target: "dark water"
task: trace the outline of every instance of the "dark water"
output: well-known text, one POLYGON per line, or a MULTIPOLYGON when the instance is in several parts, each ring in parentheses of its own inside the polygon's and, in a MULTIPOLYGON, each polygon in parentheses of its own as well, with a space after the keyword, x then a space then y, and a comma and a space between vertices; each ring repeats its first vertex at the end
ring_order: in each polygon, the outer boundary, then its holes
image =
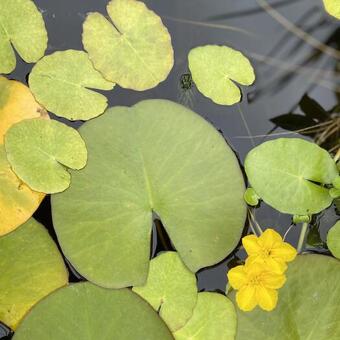
MULTIPOLYGON (((335 72, 337 59, 325 51, 321 51, 289 31, 260 7, 256 0, 171 0, 147 0, 146 4, 161 16, 171 35, 175 54, 175 65, 167 80, 154 89, 143 92, 127 91, 118 87, 113 91, 105 94, 109 99, 109 105, 131 105, 146 98, 163 98, 183 103, 191 108, 213 124, 222 134, 237 154, 241 164, 249 150, 269 138, 278 137, 274 134, 287 132, 287 136, 295 135, 279 128, 272 132, 272 136, 265 136, 276 127, 270 120, 290 112, 301 114, 298 104, 305 93, 319 103, 326 111, 338 104, 337 87, 339 92, 339 77, 335 72), (255 85, 248 88, 243 88, 243 99, 240 104, 229 107, 216 105, 199 93, 193 84, 181 84, 181 76, 188 72, 187 55, 191 48, 206 44, 225 44, 243 51, 251 60, 255 68, 257 77, 255 85)), ((49 34, 48 55, 56 50, 75 49, 82 49, 81 36, 83 22, 87 12, 98 11, 105 13, 106 0, 34 0, 43 13, 49 34)), ((339 48, 340 40, 340 29, 336 22, 324 13, 321 0, 277 0, 269 2, 278 12, 309 35, 321 42, 335 48, 339 48)), ((227 265, 231 266, 238 262, 236 255, 242 259, 244 253, 240 251, 213 267, 198 272, 198 285, 200 290, 225 290, 227 265)), ((277 212, 263 204, 255 212, 257 222, 265 228, 273 227, 283 235, 291 223, 291 217, 277 212)), ((326 233, 337 217, 334 207, 330 207, 326 212, 316 218, 314 232, 320 227, 321 239, 325 239, 326 233)), ((46 198, 34 217, 45 225, 55 239, 51 219, 49 198, 46 198)), ((162 239, 155 232, 153 238, 152 255, 171 246, 160 224, 156 222, 157 229, 162 235, 162 239)), ((18 60, 18 67, 9 77, 25 82, 32 67, 18 60)), ((300 226, 295 226, 288 235, 287 240, 296 246, 300 226)), ((78 281, 82 278, 69 265, 72 281, 78 281)), ((0 338, 7 333, 0 328, 0 338)), ((76 128, 80 123, 68 123, 76 128)))

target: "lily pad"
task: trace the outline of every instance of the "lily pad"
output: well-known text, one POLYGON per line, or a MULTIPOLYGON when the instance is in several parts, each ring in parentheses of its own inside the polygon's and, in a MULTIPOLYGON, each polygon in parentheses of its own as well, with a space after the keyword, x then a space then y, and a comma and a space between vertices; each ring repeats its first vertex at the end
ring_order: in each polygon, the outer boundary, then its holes
POLYGON ((37 62, 44 54, 47 47, 47 42, 48 38, 43 18, 40 12, 35 5, 33 1, 29 0, 0 0, 0 73, 10 73, 15 69, 16 63, 16 59, 13 47, 24 61, 31 63, 37 62))
MULTIPOLYGON (((254 340, 301 339, 316 339, 323 340, 340 338, 340 316, 339 311, 340 289, 339 283, 340 279, 340 262, 333 258, 322 255, 300 255, 289 266, 286 274, 287 280, 283 288, 279 289, 279 297, 278 304, 275 310, 269 313, 258 308, 251 312, 243 312, 237 308, 237 316, 238 323, 236 340, 250 339, 254 340)), ((229 295, 234 302, 235 300, 235 293, 233 292, 229 295)))
POLYGON ((337 221, 337 222, 329 231, 327 235, 327 245, 332 254, 339 259, 340 259, 340 221, 337 221))
POLYGON ((197 288, 195 275, 187 269, 176 252, 166 252, 153 259, 150 263, 149 272, 146 284, 143 286, 133 288, 133 291, 139 295, 149 303, 159 314, 166 323, 172 332, 184 326, 191 317, 197 301, 197 288))
POLYGON ((30 118, 48 118, 48 114, 35 100, 28 87, 20 82, 6 79, 5 77, 0 76, 0 144, 4 144, 4 136, 9 127, 22 120, 30 118))
POLYGON ((331 15, 338 19, 340 19, 340 0, 323 0, 324 5, 327 12, 331 15))
POLYGON ((159 16, 147 8, 143 2, 132 0, 111 0, 107 6, 107 11, 111 21, 98 12, 90 13, 83 24, 83 45, 94 65, 107 79, 120 85, 121 87, 140 91, 153 88, 166 79, 173 66, 174 60, 171 38, 167 29, 163 24, 159 16))
POLYGON ((251 85, 255 80, 255 75, 254 70, 249 60, 242 53, 227 46, 209 45, 197 47, 191 50, 188 57, 189 65, 193 80, 200 92, 205 96, 209 98, 214 102, 221 105, 232 105, 241 101, 241 91, 235 82, 244 85, 251 85))
POLYGON ((339 174, 335 163, 327 151, 315 144, 299 138, 280 138, 263 143, 252 150, 248 154, 245 161, 245 170, 251 185, 258 195, 268 204, 281 212, 296 215, 308 215, 317 213, 328 207, 332 202, 332 198, 329 193, 329 190, 323 185, 332 183, 333 179, 339 174))
POLYGON ((68 280, 68 274, 64 264, 63 259, 56 246, 45 228, 33 219, 30 219, 18 229, 11 233, 0 238, 0 270, 1 274, 0 283, 0 321, 4 323, 13 329, 15 329, 18 323, 30 309, 34 305, 41 299, 56 289, 67 284, 68 280))
POLYGON ((243 200, 244 186, 243 176, 236 157, 223 138, 210 124, 190 110, 178 104, 164 100, 145 100, 132 107, 114 107, 96 119, 85 123, 79 130, 87 145, 89 154, 88 165, 81 171, 72 173, 72 184, 68 190, 52 198, 53 221, 62 248, 66 256, 80 273, 88 279, 102 286, 115 288, 144 285, 148 272, 153 212, 158 215, 185 265, 193 272, 222 260, 234 249, 240 238, 246 215, 246 208, 243 200))
POLYGON ((78 283, 58 290, 36 305, 23 321, 14 336, 13 340, 43 340, 47 338, 51 340, 61 340, 70 339, 74 340, 93 339, 103 339, 136 340, 146 339, 151 340, 169 340, 173 339, 170 332, 164 323, 154 310, 143 300, 128 289, 112 290, 105 289, 88 283, 78 283))
POLYGON ((50 111, 59 116, 64 117, 70 120, 87 120, 95 117, 104 112, 107 106, 107 98, 103 95, 95 92, 89 89, 111 90, 114 86, 114 84, 104 79, 100 73, 94 69, 92 64, 86 52, 74 50, 58 51, 43 58, 33 68, 29 78, 29 85, 37 101, 43 105, 50 111))
POLYGON ((220 294, 208 292, 198 293, 197 303, 192 317, 184 327, 173 333, 176 340, 186 340, 190 339, 195 340, 234 340, 235 338, 237 322, 235 309, 233 303, 226 297, 220 294))
POLYGON ((87 150, 84 142, 76 130, 54 120, 32 119, 28 119, 13 125, 8 131, 5 137, 5 146, 7 154, 7 158, 13 170, 19 178, 30 186, 34 190, 46 193, 54 193, 63 191, 69 186, 71 177, 65 167, 76 169, 81 169, 86 165, 87 157, 87 150))
POLYGON ((28 220, 39 206, 45 194, 33 191, 14 174, 7 160, 5 149, 3 145, 0 145, 0 236, 10 232, 28 220))

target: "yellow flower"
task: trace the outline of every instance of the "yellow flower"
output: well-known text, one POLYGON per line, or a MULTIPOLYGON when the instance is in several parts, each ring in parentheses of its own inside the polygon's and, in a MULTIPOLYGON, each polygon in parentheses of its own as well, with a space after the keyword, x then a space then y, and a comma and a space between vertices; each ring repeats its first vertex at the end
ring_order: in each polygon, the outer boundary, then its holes
POLYGON ((246 261, 245 265, 241 265, 233 268, 227 273, 230 286, 235 289, 238 290, 236 294, 236 301, 240 309, 244 311, 251 311, 258 305, 263 309, 267 311, 273 310, 276 306, 278 299, 278 294, 277 290, 283 286, 286 280, 285 275, 274 272, 265 264, 251 263, 246 261))
POLYGON ((242 243, 248 255, 248 261, 252 263, 267 264, 274 272, 283 273, 288 268, 286 263, 294 260, 297 254, 297 250, 288 243, 284 242, 281 236, 277 232, 272 229, 266 229, 261 236, 257 237, 254 235, 250 235, 246 236, 242 239, 242 243))

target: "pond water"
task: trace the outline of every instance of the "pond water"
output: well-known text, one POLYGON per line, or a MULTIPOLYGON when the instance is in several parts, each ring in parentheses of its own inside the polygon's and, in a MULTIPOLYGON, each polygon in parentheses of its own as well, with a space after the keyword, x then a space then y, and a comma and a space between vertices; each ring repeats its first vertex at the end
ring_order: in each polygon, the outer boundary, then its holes
MULTIPOLYGON (((168 79, 152 90, 141 92, 128 91, 118 87, 113 91, 105 94, 109 99, 109 105, 132 105, 141 100, 149 98, 163 98, 182 103, 201 115, 218 129, 236 153, 242 165, 248 151, 265 140, 279 136, 296 136, 296 133, 277 128, 271 120, 282 115, 292 112, 303 115, 299 103, 305 94, 320 104, 325 110, 329 110, 339 103, 339 77, 335 71, 340 55, 333 55, 324 45, 339 49, 340 40, 340 27, 323 10, 321 0, 273 0, 269 2, 274 10, 264 10, 265 1, 245 0, 240 1, 228 0, 145 0, 148 6, 161 16, 171 35, 175 54, 175 65, 168 79), (191 48, 207 44, 225 44, 242 51, 250 58, 255 68, 257 77, 255 85, 244 89, 242 103, 230 107, 216 105, 197 91, 188 74, 187 55, 191 48)), ((105 8, 107 0, 34 0, 43 14, 49 35, 48 54, 58 50, 73 49, 82 49, 81 36, 83 22, 87 13, 91 11, 106 13, 105 8)), ((199 290, 224 291, 226 284, 226 269, 244 257, 243 251, 237 251, 215 267, 202 270, 197 273, 199 290)), ((253 211, 257 222, 265 228, 271 227, 277 230, 283 235, 291 224, 291 217, 279 213, 262 203, 260 207, 253 211)), ((314 220, 313 236, 318 241, 318 227, 323 241, 328 230, 337 219, 336 210, 334 205, 314 220)), ((171 246, 160 222, 156 221, 154 228, 152 255, 171 246)), ((45 225, 56 240, 52 225, 49 198, 48 196, 33 217, 45 225)), ((32 66, 19 61, 16 70, 9 77, 25 82, 32 66)), ((300 225, 292 227, 286 239, 296 246, 300 225)), ((298 130, 302 125, 280 118, 280 125, 298 130)), ((10 338, 9 331, 0 327, 0 339, 10 338)), ((82 279, 69 265, 72 281, 78 281, 82 279)), ((315 242, 319 245, 309 251, 328 252, 322 246, 322 242, 315 242)), ((312 101, 305 101, 304 110, 314 110, 312 101)), ((339 142, 339 125, 337 135, 329 143, 334 146, 339 142)), ((71 123, 65 122, 78 128, 79 122, 71 123)))

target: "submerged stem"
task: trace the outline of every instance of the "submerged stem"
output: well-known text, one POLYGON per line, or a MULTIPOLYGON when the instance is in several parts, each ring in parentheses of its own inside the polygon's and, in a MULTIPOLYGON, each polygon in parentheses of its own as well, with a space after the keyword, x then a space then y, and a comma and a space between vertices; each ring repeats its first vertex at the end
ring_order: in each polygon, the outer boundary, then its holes
POLYGON ((308 223, 306 222, 305 221, 302 225, 301 231, 300 234, 297 248, 297 252, 300 253, 301 253, 302 248, 304 244, 305 237, 308 229, 308 223))

